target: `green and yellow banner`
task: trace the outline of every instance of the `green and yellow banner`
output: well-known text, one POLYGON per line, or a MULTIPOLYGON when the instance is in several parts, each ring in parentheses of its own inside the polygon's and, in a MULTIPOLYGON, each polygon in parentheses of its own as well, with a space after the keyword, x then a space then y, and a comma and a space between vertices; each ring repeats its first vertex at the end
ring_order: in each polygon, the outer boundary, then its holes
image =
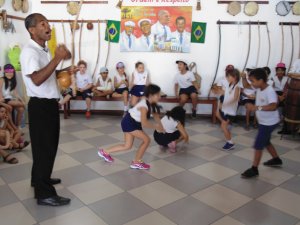
POLYGON ((119 43, 120 33, 120 21, 110 20, 108 20, 107 24, 107 28, 105 38, 106 41, 114 42, 115 43, 119 43))
POLYGON ((191 41, 193 43, 205 43, 206 31, 207 24, 202 22, 193 22, 192 24, 191 41))

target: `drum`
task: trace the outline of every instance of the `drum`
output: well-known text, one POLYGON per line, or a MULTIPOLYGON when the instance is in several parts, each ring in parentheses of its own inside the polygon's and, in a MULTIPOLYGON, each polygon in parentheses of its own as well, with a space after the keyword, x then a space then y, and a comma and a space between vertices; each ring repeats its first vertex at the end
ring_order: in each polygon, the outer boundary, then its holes
POLYGON ((70 1, 67 5, 67 10, 70 15, 76 15, 78 13, 79 9, 79 3, 74 1, 70 1))
POLYGON ((293 14, 296 15, 300 15, 300 1, 298 1, 294 3, 292 9, 293 14))
POLYGON ((248 16, 253 16, 257 15, 258 11, 259 11, 259 7, 258 3, 254 2, 249 2, 245 4, 244 13, 248 16))
POLYGON ((285 1, 280 1, 276 6, 276 10, 277 14, 281 16, 285 16, 288 15, 291 10, 291 7, 289 2, 285 1))
POLYGON ((238 15, 241 11, 241 6, 240 2, 234 1, 232 3, 231 1, 228 5, 228 7, 227 11, 230 15, 234 16, 238 15))
POLYGON ((285 118, 292 123, 294 120, 294 123, 300 123, 300 76, 298 77, 294 77, 289 79, 288 83, 287 98, 286 96, 285 107, 285 118))

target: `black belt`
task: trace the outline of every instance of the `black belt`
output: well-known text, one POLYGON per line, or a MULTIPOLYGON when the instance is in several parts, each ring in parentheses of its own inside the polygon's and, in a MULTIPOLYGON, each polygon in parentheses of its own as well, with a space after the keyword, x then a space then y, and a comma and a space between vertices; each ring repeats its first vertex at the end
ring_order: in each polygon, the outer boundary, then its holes
POLYGON ((52 98, 43 98, 35 97, 31 97, 29 98, 33 100, 48 101, 54 101, 58 102, 59 100, 60 99, 52 98))

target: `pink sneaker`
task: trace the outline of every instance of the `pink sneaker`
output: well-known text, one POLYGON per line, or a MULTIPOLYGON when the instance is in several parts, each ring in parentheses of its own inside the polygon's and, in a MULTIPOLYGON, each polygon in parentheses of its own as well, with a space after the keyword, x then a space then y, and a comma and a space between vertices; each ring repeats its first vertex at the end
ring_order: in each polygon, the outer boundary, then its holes
POLYGON ((176 153, 177 152, 176 147, 176 142, 174 141, 168 144, 169 150, 171 153, 176 153))
POLYGON ((103 149, 99 149, 98 154, 99 157, 102 158, 107 162, 111 163, 115 160, 110 156, 111 155, 105 152, 104 151, 103 149))
POLYGON ((131 162, 130 168, 134 169, 143 170, 148 170, 150 169, 150 165, 143 162, 136 162, 132 161, 132 164, 131 162))

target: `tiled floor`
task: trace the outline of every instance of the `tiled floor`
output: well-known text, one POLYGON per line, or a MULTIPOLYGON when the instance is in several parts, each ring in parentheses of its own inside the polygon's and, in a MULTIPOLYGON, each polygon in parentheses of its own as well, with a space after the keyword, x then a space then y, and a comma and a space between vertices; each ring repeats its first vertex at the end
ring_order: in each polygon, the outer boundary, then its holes
MULTIPOLYGON (((129 164, 134 155, 134 149, 129 152, 115 154, 116 162, 112 165, 106 164, 97 157, 96 150, 98 146, 106 146, 120 142, 122 135, 120 131, 120 117, 95 116, 87 122, 81 115, 74 115, 70 120, 62 120, 62 131, 58 155, 56 160, 53 177, 61 177, 64 182, 56 187, 59 194, 70 197, 72 201, 71 205, 59 208, 37 206, 33 196, 33 191, 29 184, 30 180, 31 158, 30 148, 15 155, 21 162, 16 166, 0 163, 0 225, 7 225, 70 225, 176 225, 293 225, 300 224, 300 138, 280 140, 278 135, 274 134, 273 140, 285 163, 282 168, 274 169, 261 167, 259 178, 251 180, 240 179, 240 173, 250 166, 253 153, 251 148, 256 130, 246 131, 239 126, 233 127, 234 140, 237 144, 236 150, 229 152, 219 151, 223 143, 223 136, 218 125, 212 125, 207 118, 194 121, 187 120, 187 129, 191 135, 189 145, 181 145, 177 154, 161 151, 153 141, 145 156, 145 161, 150 163, 152 167, 150 171, 138 171, 129 169, 129 164)), ((268 159, 269 155, 265 154, 263 159, 268 159)))

